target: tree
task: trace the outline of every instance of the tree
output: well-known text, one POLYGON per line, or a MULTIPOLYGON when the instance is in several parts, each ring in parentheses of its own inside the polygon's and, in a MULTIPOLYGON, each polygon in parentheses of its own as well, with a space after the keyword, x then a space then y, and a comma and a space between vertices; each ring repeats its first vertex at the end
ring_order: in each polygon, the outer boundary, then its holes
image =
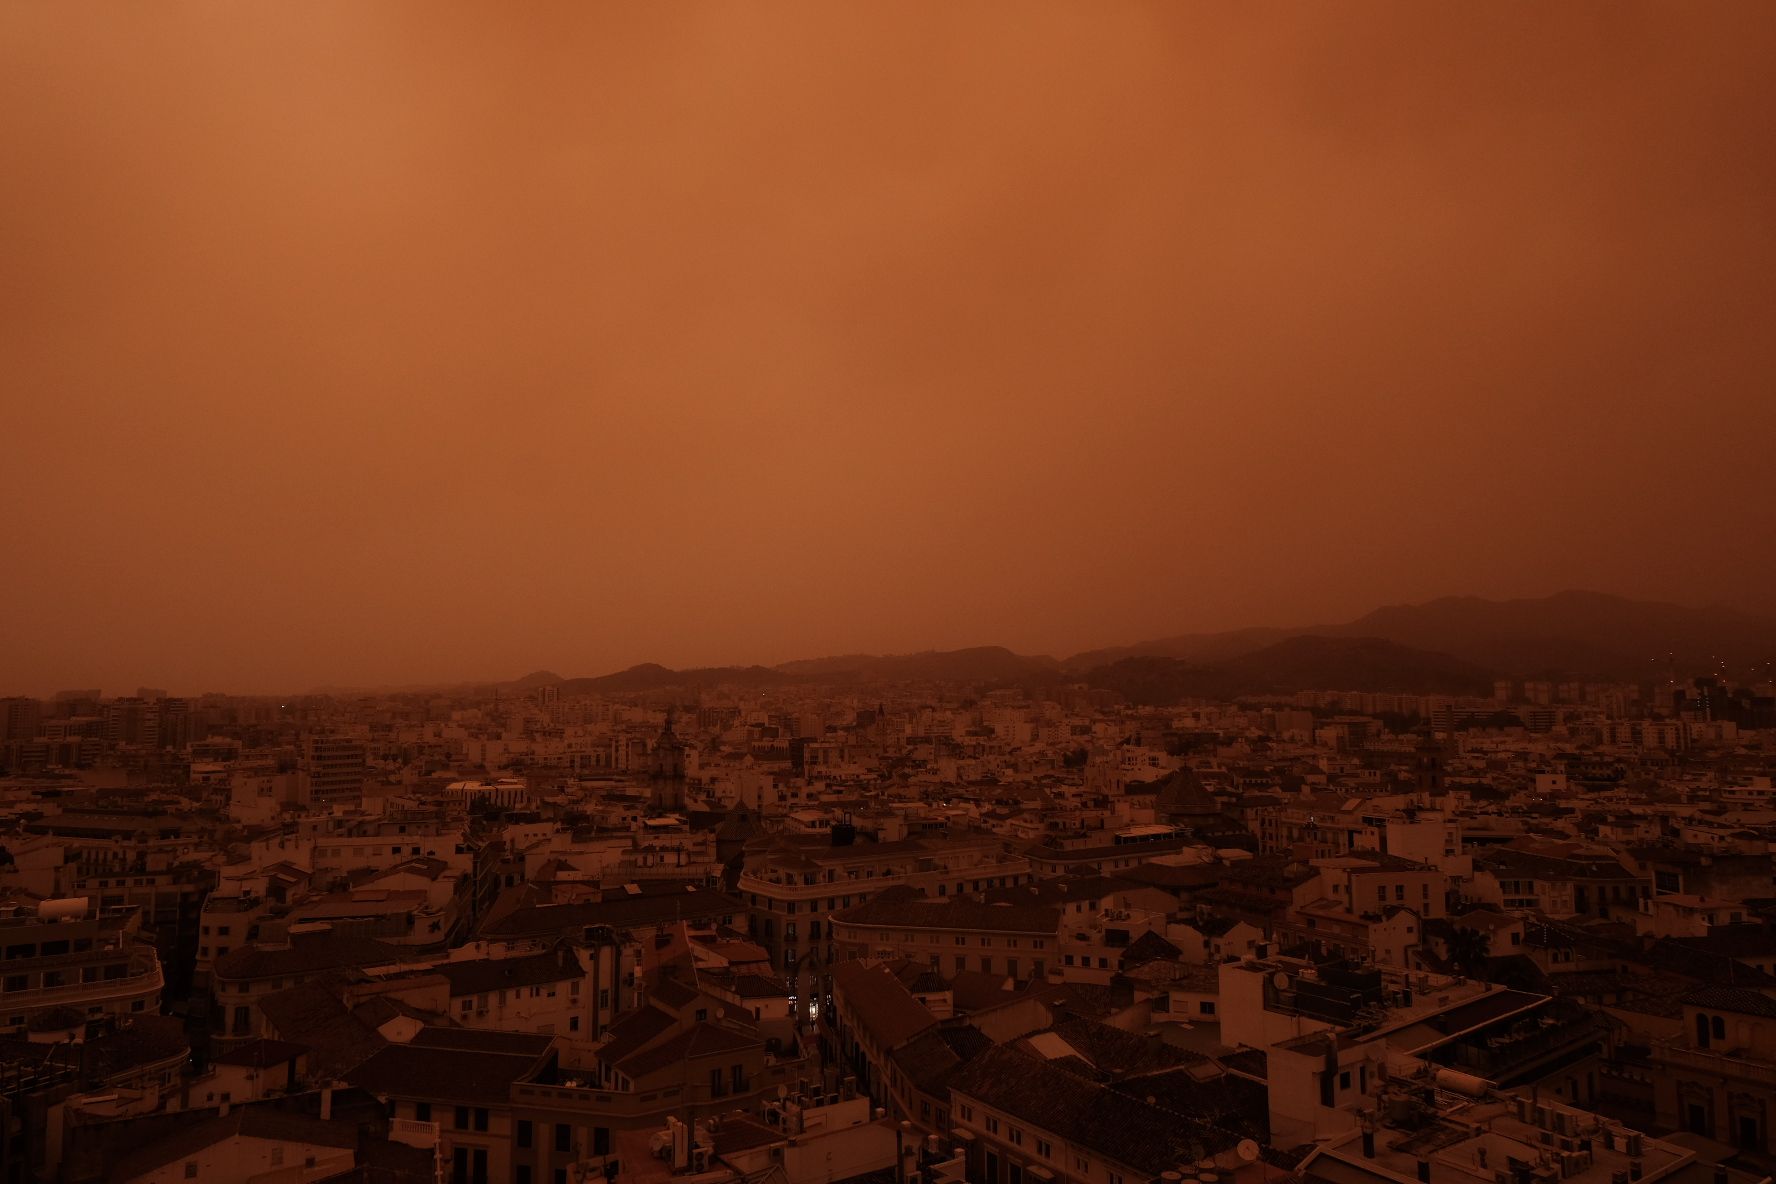
POLYGON ((1446 941, 1446 958, 1451 968, 1460 974, 1470 977, 1478 977, 1490 959, 1490 935, 1484 930, 1462 927, 1458 924, 1446 941))

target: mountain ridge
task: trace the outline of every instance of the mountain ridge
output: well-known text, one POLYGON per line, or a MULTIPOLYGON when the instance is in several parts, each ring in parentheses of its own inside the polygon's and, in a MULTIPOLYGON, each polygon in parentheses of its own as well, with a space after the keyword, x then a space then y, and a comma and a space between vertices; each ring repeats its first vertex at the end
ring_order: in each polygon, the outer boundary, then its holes
POLYGON ((1020 653, 995 645, 902 654, 851 654, 793 660, 770 666, 729 666, 673 670, 652 662, 593 678, 562 679, 540 671, 509 686, 535 686, 551 678, 566 691, 620 693, 725 682, 757 685, 952 682, 992 684, 1114 680, 1109 672, 1132 659, 1161 659, 1178 663, 1166 676, 1183 685, 1363 690, 1472 689, 1491 677, 1576 677, 1633 680, 1658 676, 1669 664, 1691 670, 1718 665, 1727 670, 1776 657, 1776 620, 1722 604, 1694 607, 1574 589, 1543 597, 1495 600, 1476 596, 1445 596, 1416 604, 1386 604, 1348 622, 1293 628, 1269 626, 1183 634, 1080 652, 1065 659, 1020 653), (1312 638, 1350 642, 1344 646, 1303 643, 1312 638), (1304 678, 1317 682, 1287 687, 1304 678))

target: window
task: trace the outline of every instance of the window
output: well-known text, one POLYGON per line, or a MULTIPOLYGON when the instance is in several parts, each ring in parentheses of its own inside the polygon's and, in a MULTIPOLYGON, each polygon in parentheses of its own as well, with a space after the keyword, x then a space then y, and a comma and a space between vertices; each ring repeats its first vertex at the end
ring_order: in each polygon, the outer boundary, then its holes
POLYGON ((1010 1142, 1015 1146, 1022 1146, 1023 1142, 1023 1133, 1021 1128, 1011 1127, 1008 1132, 1010 1142))
POLYGON ((415 1118, 417 1121, 428 1122, 432 1120, 432 1103, 423 1101, 415 1103, 415 1118))
POLYGON ((1039 1155, 1045 1158, 1052 1158, 1053 1152, 1052 1144, 1047 1141, 1038 1139, 1036 1142, 1036 1149, 1039 1155))
POLYGON ((469 1130, 470 1122, 469 1108, 464 1106, 458 1106, 454 1108, 453 1123, 456 1130, 469 1130))
POLYGON ((571 1141, 572 1127, 565 1124, 557 1124, 554 1129, 554 1149, 559 1152, 565 1152, 571 1150, 571 1141))
POLYGON ((529 1120, 519 1120, 516 1127, 516 1145, 521 1148, 529 1148, 533 1146, 534 1134, 533 1122, 529 1120))
POLYGON ((198 1164, 194 1161, 189 1161, 184 1164, 183 1174, 185 1179, 195 1179, 198 1175, 198 1164))
POLYGON ((986 1127, 989 1133, 995 1135, 999 1133, 999 1120, 995 1117, 988 1117, 986 1120, 986 1127))
POLYGON ((1216 1001, 1206 1000, 1199 1001, 1199 1014, 1204 1015, 1214 1015, 1216 1012, 1216 1001))

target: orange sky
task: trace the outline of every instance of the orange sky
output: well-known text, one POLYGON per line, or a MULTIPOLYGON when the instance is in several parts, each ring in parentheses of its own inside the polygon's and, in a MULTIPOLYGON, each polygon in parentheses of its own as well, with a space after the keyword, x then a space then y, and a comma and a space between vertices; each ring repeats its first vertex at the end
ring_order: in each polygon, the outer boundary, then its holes
POLYGON ((723 4, 337 3, 0 6, 0 482, 8 543, 0 583, 0 691, 153 684, 190 692, 604 671, 646 659, 678 665, 994 643, 1050 653, 1198 628, 1346 619, 1380 603, 1451 593, 1534 595, 1569 586, 1759 607, 1776 593, 1772 386, 1776 370, 1776 7, 1769 4, 723 4))

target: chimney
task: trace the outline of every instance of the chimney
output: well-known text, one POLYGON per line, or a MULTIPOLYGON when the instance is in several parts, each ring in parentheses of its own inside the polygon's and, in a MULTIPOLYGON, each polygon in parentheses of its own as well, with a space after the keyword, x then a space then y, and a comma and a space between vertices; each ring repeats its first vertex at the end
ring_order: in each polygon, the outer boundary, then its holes
POLYGON ((333 1094, 333 1088, 330 1084, 323 1087, 321 1091, 319 1118, 323 1121, 331 1121, 333 1094))
POLYGON ((1420 1184, 1430 1184, 1431 1178, 1431 1165, 1429 1161, 1425 1159, 1421 1159, 1417 1161, 1417 1179, 1420 1184))
POLYGON ((1714 1184, 1729 1184, 1729 1169, 1723 1164, 1716 1164, 1713 1170, 1713 1180, 1714 1184))
POLYGON ((1362 1151, 1365 1159, 1373 1159, 1375 1155, 1375 1132, 1371 1129, 1365 1129, 1362 1133, 1362 1151))

